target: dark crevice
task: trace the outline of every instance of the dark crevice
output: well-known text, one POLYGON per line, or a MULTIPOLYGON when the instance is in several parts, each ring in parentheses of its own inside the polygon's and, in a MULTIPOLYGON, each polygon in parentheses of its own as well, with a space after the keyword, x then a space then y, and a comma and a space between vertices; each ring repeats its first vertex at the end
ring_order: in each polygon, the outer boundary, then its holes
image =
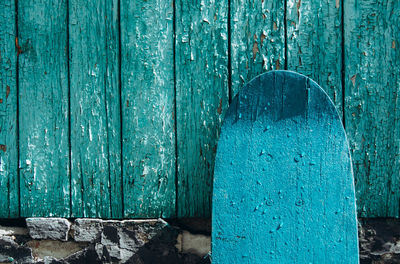
POLYGON ((287 70, 288 70, 288 52, 287 35, 287 0, 285 0, 284 3, 284 57, 285 55, 284 62, 284 69, 287 70))
MULTIPOLYGON (((0 226, 5 227, 19 227, 26 228, 26 218, 18 217, 20 218, 0 218, 0 226)), ((4 248, 5 247, 1 248, 4 249, 4 248)))
POLYGON ((67 75, 68 97, 68 133, 69 163, 69 179, 70 209, 70 215, 71 217, 73 213, 72 210, 72 154, 71 133, 71 94, 70 61, 70 50, 69 41, 70 37, 69 30, 70 30, 69 23, 69 11, 70 7, 69 4, 69 0, 66 1, 67 9, 66 17, 67 23, 67 28, 66 32, 67 36, 66 46, 67 46, 66 50, 67 56, 67 75))
POLYGON ((232 88, 232 66, 231 62, 232 58, 231 57, 231 0, 228 0, 228 16, 227 23, 228 43, 228 95, 229 105, 231 104, 232 100, 232 93, 233 95, 232 88))
POLYGON ((341 42, 341 76, 342 96, 342 120, 344 128, 346 127, 345 112, 345 43, 344 16, 344 0, 341 0, 341 33, 342 37, 341 42))
POLYGON ((122 45, 121 44, 121 0, 118 0, 118 8, 117 12, 118 20, 118 80, 120 108, 120 168, 121 176, 120 174, 121 180, 121 212, 121 218, 124 218, 124 202, 123 181, 123 129, 123 125, 122 94, 122 73, 121 69, 122 65, 121 60, 122 56, 121 55, 122 51, 121 50, 122 45))
POLYGON ((176 80, 176 3, 177 2, 173 1, 173 66, 174 98, 174 116, 175 146, 175 215, 178 216, 178 199, 179 195, 178 190, 179 185, 178 176, 178 146, 177 125, 177 94, 176 87, 177 89, 176 80))
POLYGON ((170 225, 173 227, 188 231, 192 234, 197 234, 210 236, 211 234, 211 218, 201 217, 182 217, 180 218, 176 218, 162 219, 165 221, 170 225))
MULTIPOLYGON (((19 140, 20 136, 19 129, 19 47, 17 46, 16 49, 17 54, 16 61, 16 116, 16 137, 17 159, 17 175, 18 197, 18 216, 21 216, 21 190, 20 185, 21 187, 20 172, 20 147, 19 140)), ((18 0, 15 0, 14 4, 15 4, 15 24, 16 44, 17 45, 18 45, 19 36, 18 17, 18 0)), ((10 216, 11 208, 9 208, 9 218, 11 215, 10 216)), ((10 198, 10 192, 9 194, 9 200, 10 198)), ((10 205, 10 200, 9 202, 9 207, 10 205)))

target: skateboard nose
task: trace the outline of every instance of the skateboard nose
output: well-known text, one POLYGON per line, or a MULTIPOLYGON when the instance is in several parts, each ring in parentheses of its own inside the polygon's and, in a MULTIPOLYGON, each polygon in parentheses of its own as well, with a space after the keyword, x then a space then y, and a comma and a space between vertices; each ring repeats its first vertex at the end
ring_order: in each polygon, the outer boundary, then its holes
MULTIPOLYGON (((254 120, 265 117, 274 121, 300 116, 306 117, 308 106, 310 99, 310 88, 312 84, 309 78, 299 74, 286 71, 274 71, 269 74, 264 74, 257 77, 250 82, 233 100, 229 110, 237 113, 236 117, 236 121, 240 119, 245 120, 254 120)), ((228 113, 226 116, 230 116, 228 113)))
POLYGON ((280 119, 285 119, 297 116, 306 116, 309 98, 310 82, 309 78, 302 75, 296 74, 291 75, 286 73, 283 71, 278 71, 274 73, 275 76, 274 87, 282 94, 280 119))

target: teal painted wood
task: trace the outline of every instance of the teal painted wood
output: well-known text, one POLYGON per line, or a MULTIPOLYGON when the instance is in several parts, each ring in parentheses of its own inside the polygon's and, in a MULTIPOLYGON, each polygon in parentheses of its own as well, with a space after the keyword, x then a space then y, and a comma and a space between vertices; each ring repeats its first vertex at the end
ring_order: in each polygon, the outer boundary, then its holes
POLYGON ((175 51, 176 59, 176 101, 177 115, 178 177, 178 193, 177 197, 178 209, 177 215, 181 217, 188 216, 209 216, 211 208, 211 194, 214 160, 222 117, 227 107, 229 90, 228 85, 228 4, 227 0, 221 1, 208 0, 204 1, 186 1, 180 0, 175 2, 176 6, 176 47, 175 51))
POLYGON ((399 158, 400 150, 400 114, 399 109, 400 59, 400 3, 396 1, 363 1, 346 0, 344 12, 345 64, 345 95, 346 102, 345 107, 346 125, 353 157, 359 213, 362 217, 399 217, 400 183, 400 162, 399 158))
POLYGON ((122 0, 121 5, 121 42, 122 106, 123 165, 124 203, 124 217, 170 217, 175 216, 175 142, 174 119, 174 85, 173 18, 173 1, 134 1, 122 0))
POLYGON ((333 1, 329 0, 320 1, 304 0, 287 0, 287 55, 288 69, 304 74, 318 82, 321 86, 328 94, 333 101, 338 111, 342 114, 342 77, 341 73, 342 67, 342 6, 340 0, 333 1))
POLYGON ((19 60, 19 132, 21 216, 70 216, 70 198, 68 118, 67 19, 67 6, 65 0, 40 0, 36 1, 18 0, 18 42, 20 51, 19 60))
POLYGON ((14 1, 1 1, 0 4, 0 93, 0 183, 0 218, 14 217, 18 217, 19 212, 18 183, 18 173, 17 175, 18 165, 17 136, 17 101, 16 72, 17 68, 16 63, 17 59, 16 38, 15 11, 15 5, 14 1))
POLYGON ((0 55, 0 108, 3 113, 0 118, 0 193, 8 193, 0 198, 0 216, 9 217, 18 215, 17 165, 18 161, 17 134, 20 140, 21 211, 24 216, 70 216, 69 156, 72 156, 72 216, 132 217, 183 216, 209 216, 211 184, 216 142, 221 121, 228 103, 228 94, 235 95, 246 81, 265 70, 285 68, 284 30, 287 23, 287 66, 317 80, 331 97, 339 111, 343 107, 353 155, 360 216, 399 216, 400 183, 398 90, 399 76, 399 2, 386 0, 375 2, 360 0, 315 2, 308 0, 251 1, 241 0, 176 1, 147 3, 121 1, 121 15, 119 19, 117 0, 90 2, 70 0, 68 9, 66 0, 29 2, 20 0, 18 6, 19 40, 15 41, 14 2, 1 2, 0 55), (16 62, 18 49, 21 53, 19 60, 19 102, 20 132, 16 132, 17 112, 16 62), (119 89, 119 25, 122 32, 121 95, 119 89), (342 62, 345 66, 345 90, 341 85, 342 62), (70 45, 70 72, 68 76, 67 48, 70 45), (70 110, 68 99, 68 77, 71 81, 70 110), (228 60, 231 64, 231 83, 228 83, 228 60), (343 39, 345 46, 345 62, 341 61, 343 39), (342 92, 346 95, 346 106, 342 105, 342 92), (173 34, 174 19, 176 26, 176 40, 173 34), (288 11, 284 22, 284 5, 288 11), (174 89, 174 73, 176 77, 176 95, 174 89), (175 212, 175 195, 179 211, 175 212), (343 1, 345 18, 341 17, 343 1), (71 125, 69 129, 69 111, 71 111, 71 125), (175 190, 175 175, 179 189, 175 190), (230 24, 230 44, 228 29, 230 24))
POLYGON ((231 50, 231 74, 232 98, 238 92, 243 85, 259 74, 272 69, 283 69, 285 65, 285 56, 284 52, 285 48, 284 13, 284 0, 270 1, 235 0, 230 2, 230 26, 231 40, 230 44, 231 50))
POLYGON ((118 1, 92 1, 70 0, 69 5, 70 88, 71 134, 71 171, 72 217, 85 217, 122 218, 121 172, 120 111, 118 55, 118 1))
POLYGON ((284 71, 272 71, 257 77, 245 86, 234 99, 226 114, 217 151, 214 184, 212 226, 212 261, 216 263, 358 263, 358 243, 354 185, 348 144, 342 124, 333 104, 325 92, 315 82, 300 74, 284 71))

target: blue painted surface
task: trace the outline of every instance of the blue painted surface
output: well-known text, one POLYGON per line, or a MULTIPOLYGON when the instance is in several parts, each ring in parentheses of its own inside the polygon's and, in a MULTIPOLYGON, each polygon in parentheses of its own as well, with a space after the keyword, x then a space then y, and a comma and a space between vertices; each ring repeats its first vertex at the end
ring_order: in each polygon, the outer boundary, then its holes
POLYGON ((354 183, 348 144, 342 124, 333 104, 326 94, 315 82, 304 76, 293 72, 283 71, 271 71, 257 77, 247 84, 234 99, 226 114, 218 146, 215 167, 212 219, 212 258, 214 263, 358 263, 358 243, 354 183))

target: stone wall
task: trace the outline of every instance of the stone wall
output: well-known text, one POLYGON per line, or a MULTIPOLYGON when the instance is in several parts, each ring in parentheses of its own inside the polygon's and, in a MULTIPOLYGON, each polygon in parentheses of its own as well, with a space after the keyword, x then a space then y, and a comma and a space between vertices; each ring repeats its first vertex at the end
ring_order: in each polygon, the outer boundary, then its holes
MULTIPOLYGON (((210 263, 209 253, 210 249, 210 222, 206 219, 188 219, 172 220, 167 222, 161 219, 143 220, 125 220, 77 219, 71 220, 60 218, 29 218, 25 220, 0 220, 0 263, 49 263, 53 264, 70 263, 140 263, 210 263)), ((360 264, 400 263, 400 221, 395 219, 361 219, 359 231, 360 243, 360 264)))
POLYGON ((18 226, 0 226, 0 263, 129 263, 207 263, 208 254, 210 250, 210 235, 201 234, 209 232, 209 222, 203 220, 193 228, 187 226, 189 230, 181 229, 179 225, 185 226, 185 220, 173 221, 173 225, 161 219, 145 220, 125 220, 121 221, 94 219, 76 219, 71 221, 63 218, 27 218, 26 225, 18 226))

